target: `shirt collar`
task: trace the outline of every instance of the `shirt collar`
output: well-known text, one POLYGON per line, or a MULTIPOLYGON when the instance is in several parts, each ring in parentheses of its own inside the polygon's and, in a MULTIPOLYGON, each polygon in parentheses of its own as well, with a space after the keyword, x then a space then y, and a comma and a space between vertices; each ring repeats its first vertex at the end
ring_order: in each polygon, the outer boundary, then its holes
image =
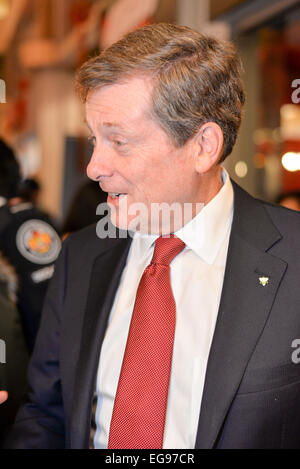
MULTIPOLYGON (((177 237, 181 239, 186 244, 187 248, 191 249, 208 264, 212 264, 215 259, 223 241, 231 226, 233 214, 233 188, 228 173, 223 167, 221 175, 223 186, 214 198, 206 205, 202 209, 194 218, 175 233, 177 237)), ((143 257, 153 245, 158 237, 157 235, 152 235, 136 232, 134 236, 139 252, 139 257, 143 257)))

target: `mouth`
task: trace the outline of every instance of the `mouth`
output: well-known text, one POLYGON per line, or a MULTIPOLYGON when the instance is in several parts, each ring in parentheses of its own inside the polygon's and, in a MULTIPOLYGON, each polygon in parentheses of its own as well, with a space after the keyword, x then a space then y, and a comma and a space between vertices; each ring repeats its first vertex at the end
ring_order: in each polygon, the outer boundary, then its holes
POLYGON ((119 193, 112 192, 108 193, 108 195, 110 198, 114 200, 122 196, 126 196, 128 194, 123 193, 119 193))

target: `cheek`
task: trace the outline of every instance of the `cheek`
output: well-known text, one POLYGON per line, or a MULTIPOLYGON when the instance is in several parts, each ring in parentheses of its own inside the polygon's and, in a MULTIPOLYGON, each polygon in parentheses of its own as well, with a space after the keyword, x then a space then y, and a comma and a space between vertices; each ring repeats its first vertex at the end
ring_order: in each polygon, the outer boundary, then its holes
POLYGON ((163 148, 160 153, 153 151, 144 153, 140 152, 138 157, 132 159, 128 165, 124 168, 123 175, 126 171, 127 178, 132 186, 132 193, 135 199, 145 203, 166 201, 168 196, 175 192, 178 185, 182 186, 182 181, 181 176, 184 169, 181 165, 174 163, 174 154, 163 148))

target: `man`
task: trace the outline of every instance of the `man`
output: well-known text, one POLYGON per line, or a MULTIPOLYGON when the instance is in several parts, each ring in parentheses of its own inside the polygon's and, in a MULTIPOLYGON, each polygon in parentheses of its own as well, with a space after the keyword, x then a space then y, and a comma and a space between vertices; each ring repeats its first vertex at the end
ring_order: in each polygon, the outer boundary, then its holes
MULTIPOLYGON (((159 24, 135 31, 83 66, 78 76, 79 89, 86 104, 86 119, 92 133, 95 148, 86 172, 108 193, 112 224, 121 229, 113 239, 113 226, 107 228, 110 238, 98 239, 94 226, 69 237, 64 246, 47 297, 42 322, 29 372, 30 391, 27 402, 21 410, 7 446, 17 448, 89 448, 90 435, 92 448, 283 448, 300 446, 300 368, 294 363, 292 343, 300 336, 299 291, 300 260, 297 254, 300 229, 299 214, 255 200, 230 180, 220 164, 231 152, 239 128, 244 95, 240 77, 240 63, 233 46, 205 36, 182 26, 159 24)), ((98 224, 97 235, 104 237, 104 225, 98 224)))
POLYGON ((18 187, 21 180, 19 166, 13 151, 4 141, 0 139, 0 250, 3 254, 15 268, 18 279, 17 305, 20 313, 26 341, 30 352, 33 348, 40 320, 43 302, 49 280, 53 274, 54 263, 58 256, 61 246, 60 239, 48 215, 29 202, 18 196, 18 187))

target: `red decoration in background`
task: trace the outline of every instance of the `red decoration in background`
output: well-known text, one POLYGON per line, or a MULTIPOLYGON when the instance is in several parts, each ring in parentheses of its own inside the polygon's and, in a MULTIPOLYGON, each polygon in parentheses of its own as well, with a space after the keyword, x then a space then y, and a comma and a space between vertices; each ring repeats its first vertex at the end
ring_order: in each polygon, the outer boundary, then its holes
MULTIPOLYGON (((70 20, 73 28, 79 26, 84 23, 88 19, 91 7, 93 3, 91 0, 74 0, 70 9, 70 20)), ((77 67, 78 67, 85 62, 88 56, 88 51, 84 45, 84 41, 81 40, 79 36, 78 43, 78 52, 77 67)))
POLYGON ((70 18, 72 25, 77 25, 83 22, 88 18, 90 7, 91 7, 92 1, 86 0, 75 0, 72 2, 72 6, 70 10, 70 18))
MULTIPOLYGON (((145 26, 147 26, 154 23, 153 19, 147 19, 145 20, 136 26, 133 30, 136 30, 145 26)), ((102 20, 102 26, 104 32, 109 26, 109 22, 106 17, 105 14, 102 20)))
POLYGON ((29 88, 30 84, 28 79, 22 78, 18 83, 18 94, 16 99, 12 102, 8 112, 8 115, 6 125, 6 129, 8 133, 21 133, 24 129, 26 124, 27 112, 27 92, 29 88))

